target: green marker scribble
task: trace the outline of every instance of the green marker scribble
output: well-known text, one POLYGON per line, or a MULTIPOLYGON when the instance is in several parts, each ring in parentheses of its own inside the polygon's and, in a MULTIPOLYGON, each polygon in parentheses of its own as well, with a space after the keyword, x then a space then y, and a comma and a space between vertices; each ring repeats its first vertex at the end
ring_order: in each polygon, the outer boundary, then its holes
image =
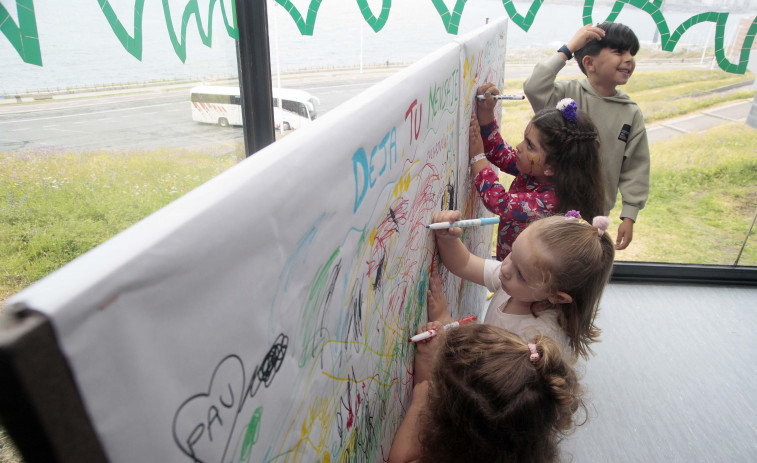
POLYGON ((33 0, 16 0, 18 22, 18 26, 13 20, 8 12, 2 4, 0 4, 0 30, 10 42, 24 62, 37 65, 42 67, 41 53, 36 21, 36 17, 33 4, 33 0))
POLYGON ((252 448, 257 441, 259 436, 259 426, 262 415, 263 407, 258 407, 253 414, 251 419, 246 429, 245 438, 244 436, 239 462, 248 462, 251 456, 252 448))

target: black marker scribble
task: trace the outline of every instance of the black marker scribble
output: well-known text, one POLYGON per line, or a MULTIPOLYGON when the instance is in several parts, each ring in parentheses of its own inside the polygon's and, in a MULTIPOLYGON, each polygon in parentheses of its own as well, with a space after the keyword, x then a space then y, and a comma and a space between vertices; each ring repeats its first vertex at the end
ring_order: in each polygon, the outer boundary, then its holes
POLYGON ((399 232, 399 224, 397 220, 397 218, 393 209, 390 206, 389 211, 389 213, 392 221, 394 222, 396 231, 399 232))
POLYGON ((454 195, 455 190, 454 186, 448 183, 447 188, 447 192, 448 194, 447 198, 447 202, 448 206, 443 205, 442 203, 442 208, 445 208, 450 210, 454 210, 456 209, 455 202, 455 193, 454 195))
POLYGON ((237 420, 243 410, 246 400, 254 397, 261 385, 270 386, 276 374, 280 369, 288 347, 288 337, 280 333, 258 367, 255 367, 247 386, 243 362, 240 357, 234 354, 227 355, 215 367, 205 392, 198 393, 185 400, 178 408, 174 416, 172 428, 173 438, 179 449, 195 463, 216 462, 224 461, 237 420))
POLYGON ((379 264, 376 270, 376 275, 373 284, 373 288, 375 292, 381 290, 383 273, 385 269, 386 262, 385 261, 385 256, 382 256, 379 262, 379 264))

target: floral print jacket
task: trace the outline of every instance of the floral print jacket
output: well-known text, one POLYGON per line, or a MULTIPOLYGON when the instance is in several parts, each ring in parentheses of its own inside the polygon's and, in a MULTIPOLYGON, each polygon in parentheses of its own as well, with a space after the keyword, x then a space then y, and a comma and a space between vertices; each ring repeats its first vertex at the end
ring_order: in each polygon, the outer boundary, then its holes
POLYGON ((516 165, 516 150, 502 139, 497 122, 493 122, 481 127, 485 153, 489 162, 508 174, 516 176, 507 191, 500 183, 497 175, 491 167, 484 168, 474 180, 475 186, 486 208, 500 217, 496 249, 497 259, 502 260, 511 252, 512 245, 516 238, 531 222, 555 214, 557 207, 554 185, 536 183, 532 177, 518 171, 516 165))

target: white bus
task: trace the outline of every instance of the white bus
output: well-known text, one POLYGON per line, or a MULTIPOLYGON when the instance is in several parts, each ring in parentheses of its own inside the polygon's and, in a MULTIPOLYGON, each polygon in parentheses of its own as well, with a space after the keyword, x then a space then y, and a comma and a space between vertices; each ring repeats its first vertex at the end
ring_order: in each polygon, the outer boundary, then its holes
MULTIPOLYGON (((242 125, 242 117, 240 91, 238 87, 230 86, 217 86, 201 85, 191 89, 192 120, 204 123, 217 124, 221 126, 242 125)), ((297 129, 312 122, 317 116, 316 105, 321 104, 317 98, 305 91, 292 89, 272 88, 275 129, 288 130, 297 129)))

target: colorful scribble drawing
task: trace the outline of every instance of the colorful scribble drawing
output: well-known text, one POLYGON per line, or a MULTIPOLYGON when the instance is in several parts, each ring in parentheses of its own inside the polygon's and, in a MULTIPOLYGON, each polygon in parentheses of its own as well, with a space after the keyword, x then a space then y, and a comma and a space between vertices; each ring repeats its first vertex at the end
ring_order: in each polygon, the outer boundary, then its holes
MULTIPOLYGON (((196 382, 194 395, 177 402, 174 429, 175 449, 190 461, 333 462, 386 462, 395 431, 408 407, 413 381, 414 344, 406 341, 426 319, 426 297, 431 269, 439 271, 445 281, 445 292, 453 316, 480 314, 485 294, 481 288, 458 280, 435 261, 435 241, 426 226, 434 212, 446 207, 460 207, 465 216, 479 216, 484 210, 472 188, 467 168, 460 174, 458 164, 467 165, 467 123, 458 123, 469 118, 478 79, 494 76, 499 83, 504 63, 504 44, 493 32, 486 42, 464 51, 475 55, 476 71, 463 77, 458 57, 401 103, 391 124, 356 148, 352 157, 355 186, 354 217, 360 217, 360 223, 340 230, 340 236, 329 239, 334 220, 345 218, 327 211, 303 229, 279 273, 271 306, 261 311, 267 318, 267 345, 273 346, 260 366, 273 365, 265 387, 273 380, 273 371, 288 378, 281 402, 245 393, 256 376, 237 353, 225 357, 196 382), (294 319, 293 327, 281 334, 280 321, 294 319), (324 250, 322 242, 334 243, 324 250)), ((480 255, 487 256, 491 246, 491 230, 479 227, 466 230, 465 242, 480 255)))
MULTIPOLYGON (((708 22, 715 23, 715 58, 720 68, 727 72, 741 74, 746 72, 751 48, 757 34, 757 16, 753 20, 742 43, 738 62, 732 63, 727 59, 725 51, 725 30, 729 12, 706 12, 690 17, 671 32, 661 10, 662 1, 656 2, 644 0, 617 0, 605 21, 614 21, 626 4, 644 11, 652 17, 659 31, 663 50, 672 52, 683 34, 696 25, 708 22)), ((18 15, 17 25, 4 6, 0 3, 0 29, 25 63, 42 66, 42 54, 38 36, 33 0, 16 0, 18 15)), ((193 15, 203 44, 210 47, 212 36, 212 20, 217 0, 209 0, 206 22, 203 21, 197 0, 189 0, 181 16, 181 32, 177 35, 168 0, 162 0, 167 31, 176 54, 183 63, 187 58, 186 39, 187 27, 193 15)), ((133 34, 130 35, 110 5, 109 0, 98 0, 102 13, 125 50, 140 61, 142 54, 142 16, 145 0, 135 0, 133 34)), ((288 13, 303 36, 313 35, 320 5, 325 0, 310 0, 305 17, 291 0, 276 0, 288 13)), ((454 8, 450 11, 443 0, 428 0, 433 3, 446 31, 457 35, 466 0, 456 0, 454 8)), ((544 0, 534 0, 524 16, 517 10, 513 0, 502 0, 504 9, 511 20, 527 33, 543 4, 544 0)), ((391 9, 391 0, 383 0, 379 14, 375 15, 366 0, 356 0, 356 4, 367 24, 377 33, 385 26, 391 9)), ((224 19, 227 34, 233 38, 239 38, 233 1, 229 9, 220 0, 220 9, 224 19)), ((594 0, 584 0, 583 24, 593 24, 594 0)))

